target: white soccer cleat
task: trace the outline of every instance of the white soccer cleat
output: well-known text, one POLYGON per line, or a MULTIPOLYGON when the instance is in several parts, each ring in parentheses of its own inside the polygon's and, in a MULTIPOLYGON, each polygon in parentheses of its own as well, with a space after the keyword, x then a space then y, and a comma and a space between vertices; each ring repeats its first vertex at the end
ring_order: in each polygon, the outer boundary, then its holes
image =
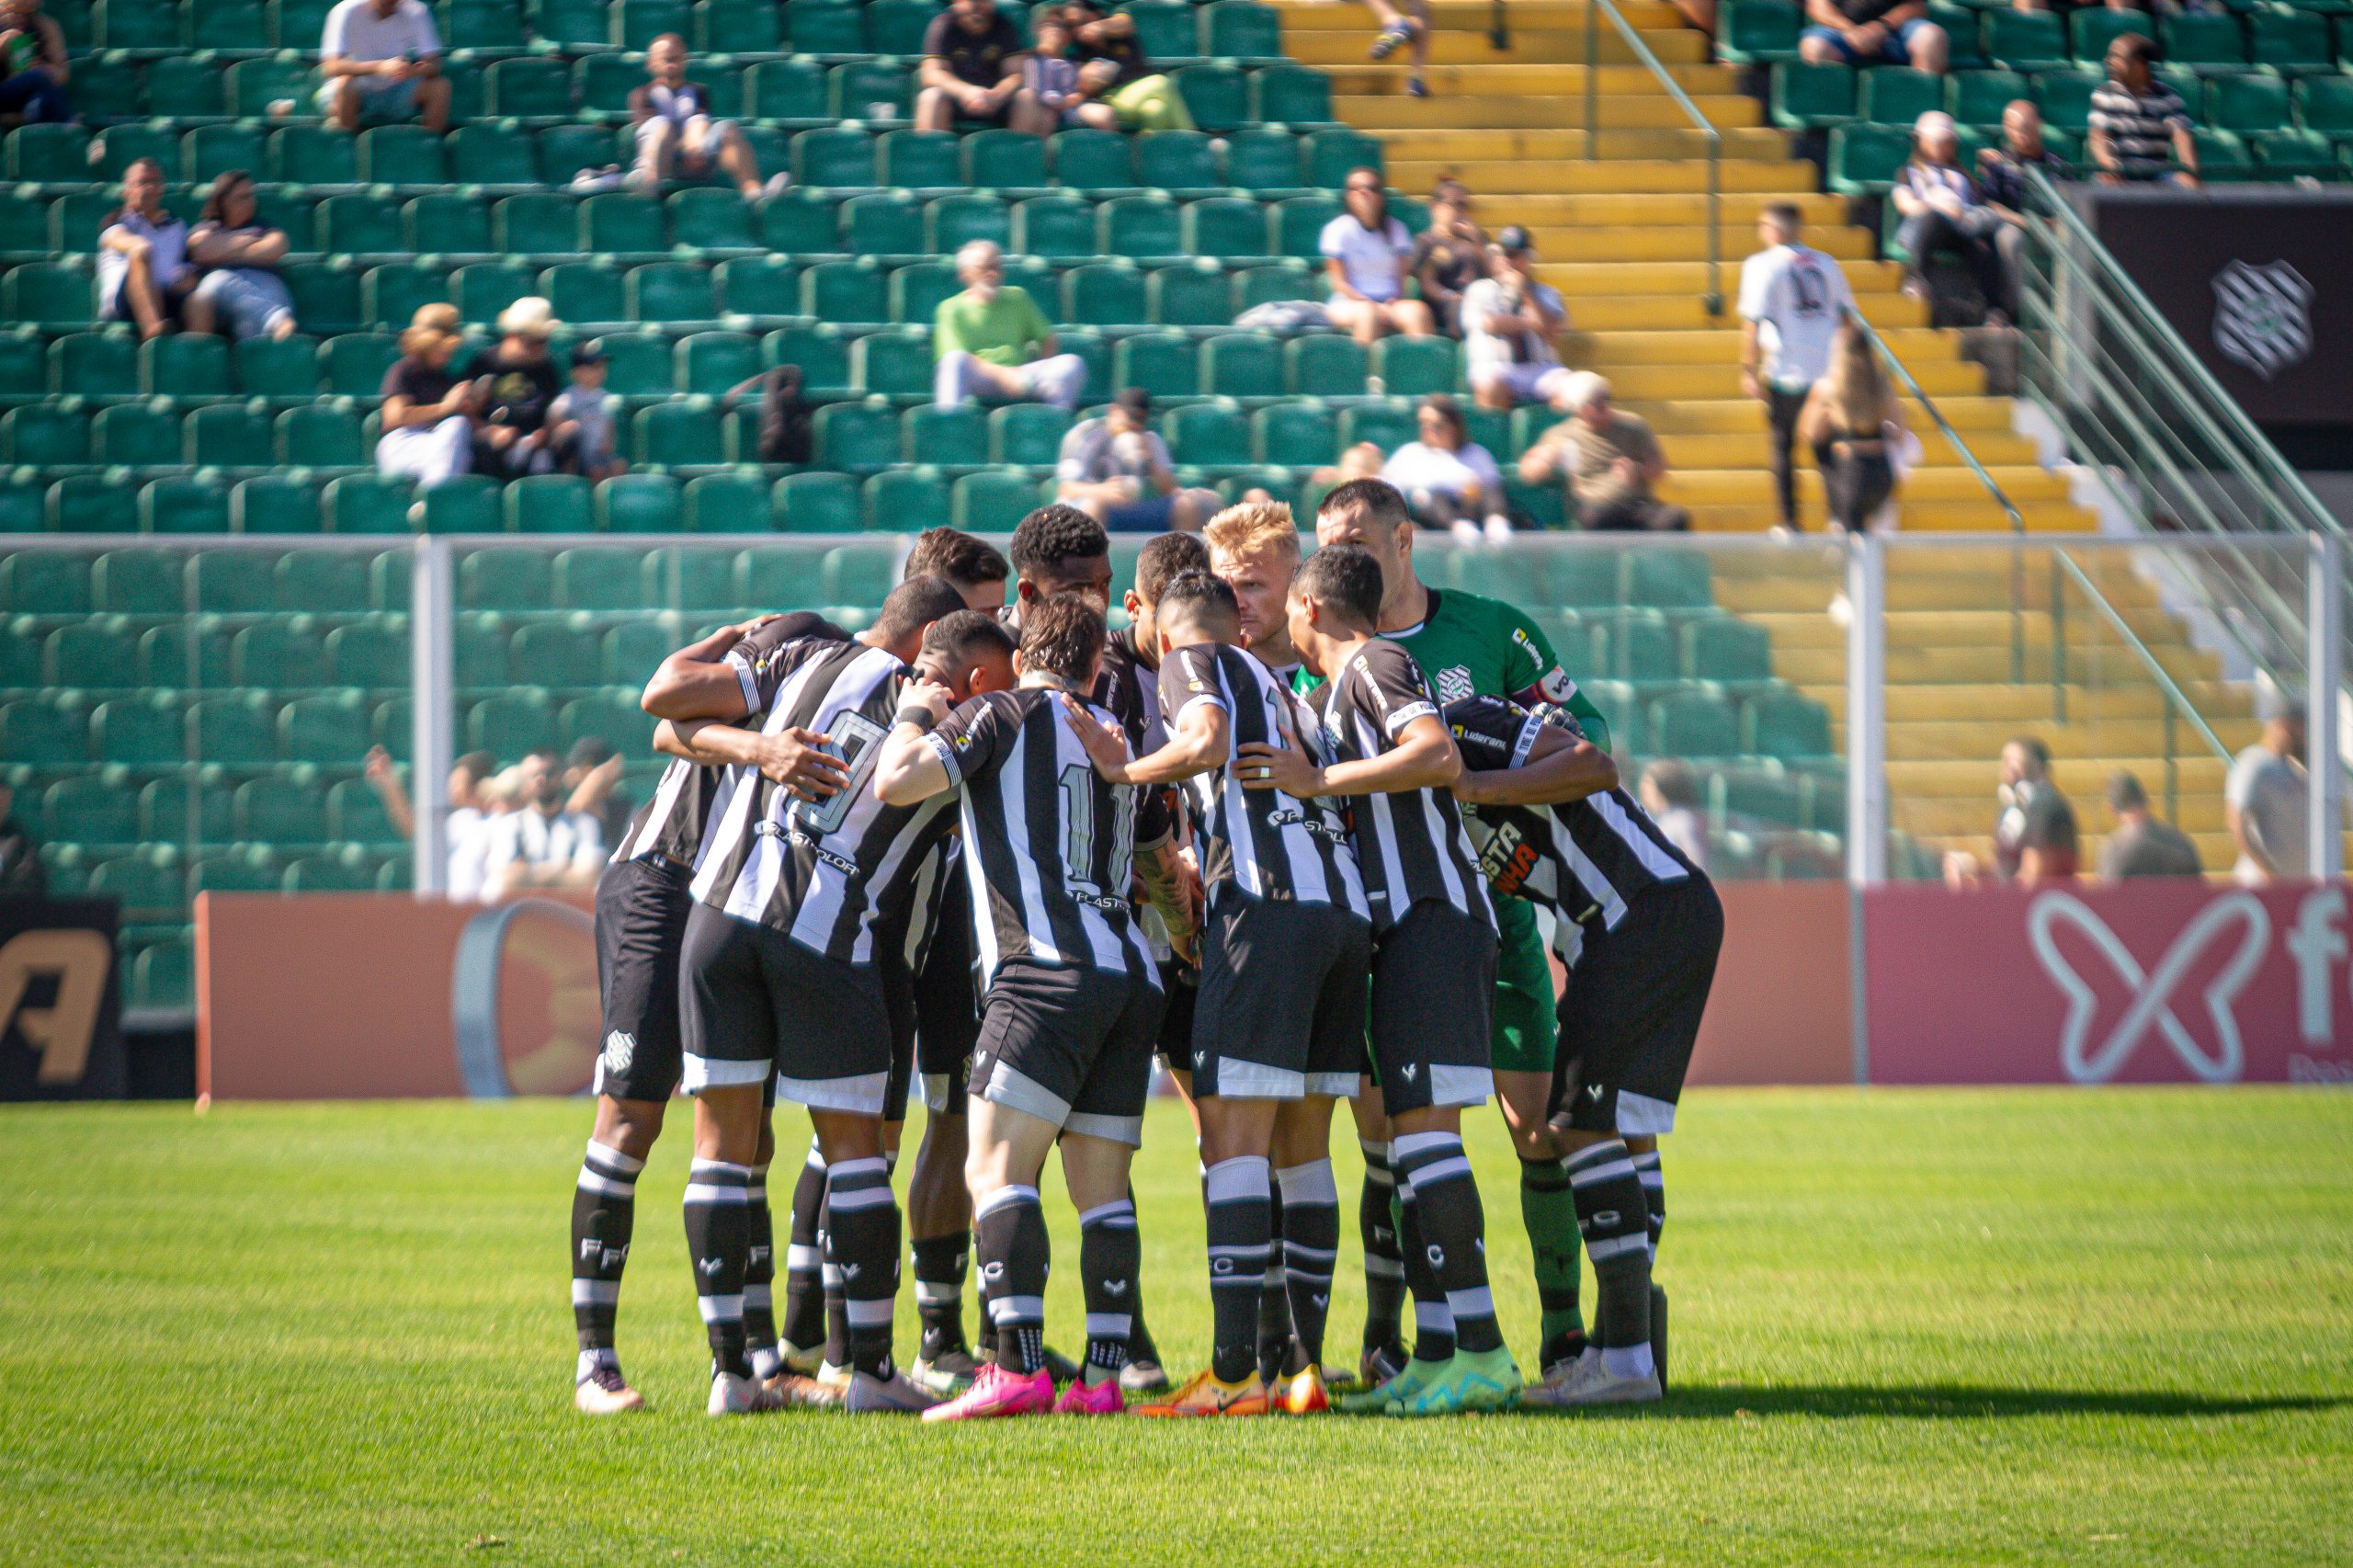
POLYGON ((642 1395, 628 1383, 617 1366, 609 1363, 598 1363, 575 1383, 574 1408, 582 1414, 596 1415, 616 1415, 643 1409, 645 1403, 642 1395))
POLYGON ((1522 1390, 1520 1403, 1522 1408, 1566 1408, 1570 1403, 1567 1394, 1589 1363, 1597 1371, 1601 1359, 1599 1348, 1589 1343, 1579 1356, 1556 1361, 1545 1369, 1542 1382, 1527 1384, 1522 1390))
POLYGON ((852 1374, 843 1407, 849 1414, 888 1414, 918 1415, 939 1402, 901 1372, 894 1372, 886 1380, 862 1371, 852 1374))
POLYGON ((972 1385, 982 1365, 968 1350, 946 1352, 936 1358, 917 1359, 907 1370, 907 1375, 916 1385, 936 1398, 944 1399, 958 1396, 972 1385))
POLYGON ((1581 1359, 1563 1386, 1559 1403, 1567 1408, 1655 1403, 1663 1397, 1663 1391, 1655 1370, 1636 1377, 1610 1371, 1605 1358, 1597 1352, 1590 1360, 1581 1359))
POLYGON ((776 1397, 756 1379, 721 1371, 712 1377, 707 1413, 713 1417, 757 1413, 777 1409, 779 1405, 776 1397))

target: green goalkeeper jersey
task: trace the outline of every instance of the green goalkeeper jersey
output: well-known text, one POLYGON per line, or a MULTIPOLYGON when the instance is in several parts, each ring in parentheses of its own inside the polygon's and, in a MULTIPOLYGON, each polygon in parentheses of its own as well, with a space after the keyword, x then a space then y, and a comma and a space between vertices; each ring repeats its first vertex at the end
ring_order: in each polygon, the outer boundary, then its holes
POLYGON ((1540 701, 1554 703, 1574 716, 1589 740, 1605 751, 1611 749, 1608 722, 1563 667, 1544 634, 1527 615, 1502 601, 1454 589, 1427 588, 1428 607, 1425 619, 1416 627, 1381 634, 1399 643, 1415 658, 1442 706, 1475 696, 1502 697, 1525 704, 1540 701))

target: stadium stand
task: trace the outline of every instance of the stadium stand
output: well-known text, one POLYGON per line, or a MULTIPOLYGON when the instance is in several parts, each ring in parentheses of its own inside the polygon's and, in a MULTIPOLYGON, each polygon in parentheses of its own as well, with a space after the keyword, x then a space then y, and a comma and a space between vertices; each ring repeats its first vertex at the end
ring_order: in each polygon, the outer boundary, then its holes
MULTIPOLYGON (((44 836, 52 886, 121 897, 131 1003, 184 1004, 193 892, 405 887, 407 856, 358 772, 369 745, 407 750, 409 534, 514 533, 458 562, 457 739, 500 754, 601 737, 642 765, 648 725, 631 697, 666 648, 732 614, 814 606, 856 625, 891 584, 901 533, 941 522, 999 534, 1044 497, 1068 415, 1041 405, 931 409, 929 324, 962 242, 990 238, 1087 369, 1090 406, 1121 385, 1152 391, 1183 483, 1314 501, 1312 473, 1356 440, 1410 440, 1413 394, 1461 385, 1451 340, 1255 336, 1233 324, 1252 305, 1322 296, 1315 240, 1351 167, 1382 166, 1409 227, 1440 175, 1466 179, 1490 224, 1526 223, 1569 311, 1568 363, 1602 370, 1669 446, 1676 471, 1661 490, 1707 532, 1762 529, 1771 514, 1763 421, 1739 392, 1735 324, 1705 310, 1703 166, 1674 102, 1613 38, 1590 63, 1577 0, 1515 0, 1509 56, 1486 43, 1487 6, 1438 0, 1429 99, 1399 93, 1400 66, 1365 64, 1366 22, 1353 6, 1133 0, 1143 47, 1176 77, 1198 132, 917 133, 906 119, 928 0, 441 0, 454 130, 325 128, 310 99, 323 0, 50 0, 75 51, 76 122, 8 130, 0 162, 0 532, 125 535, 119 549, 0 551, 0 762, 44 836), (456 481, 420 495, 372 468, 378 386, 418 304, 454 303, 476 339, 506 304, 534 292, 608 355, 626 477, 456 481), (168 208, 192 219, 212 174, 253 170, 264 217, 293 238, 283 269, 302 332, 286 341, 137 336, 93 319, 93 249, 122 169, 140 156, 164 165, 168 208), (651 39, 675 29, 698 51, 692 73, 792 189, 749 206, 723 185, 574 193, 575 176, 629 159, 625 102, 651 39), (750 374, 796 365, 816 409, 811 465, 759 466, 756 409, 720 399, 750 374), (537 536, 601 533, 745 536, 677 551, 537 536), (283 536, 284 550, 204 550, 204 533, 283 536), (1594 150, 1575 128, 1595 70, 1605 128, 1594 150), (317 534, 385 536, 382 551, 302 549, 317 534)), ((1797 63, 1795 5, 1732 0, 1720 56, 1666 5, 1629 0, 1623 12, 1722 134, 1727 290, 1755 208, 1795 199, 1881 333, 2040 531, 2088 526, 1951 332, 1936 331, 1841 199, 1883 191, 1913 115, 1942 105, 1979 137, 2021 91, 2076 133, 2107 29, 2148 17, 1934 6, 1955 42, 1949 76, 1797 63), (1827 176, 1792 154, 1791 135, 1824 131, 1827 176)), ((1528 605, 1612 718, 1622 752, 1695 758, 1732 876, 1837 874, 1843 652, 1816 581, 1692 554, 1632 550, 1540 555, 1432 551, 1433 579, 1528 605)), ((1893 592, 1890 754, 1915 834, 1961 841, 1987 817, 1984 758, 2046 703, 1990 662, 1984 573, 1909 562, 1893 592)), ((2352 17, 2270 7, 2155 21, 2216 170, 2346 176, 2353 137, 2352 17)), ((1949 444, 1932 432, 1901 503, 1906 528, 2006 527, 1949 444)), ((2217 674, 2134 579, 2103 579, 2177 676, 2211 688, 2217 674)), ((1472 411, 1472 437, 1508 463, 1554 416, 1472 411)), ((1512 506, 1533 526, 1571 526, 1557 488, 1512 485, 1512 506)))

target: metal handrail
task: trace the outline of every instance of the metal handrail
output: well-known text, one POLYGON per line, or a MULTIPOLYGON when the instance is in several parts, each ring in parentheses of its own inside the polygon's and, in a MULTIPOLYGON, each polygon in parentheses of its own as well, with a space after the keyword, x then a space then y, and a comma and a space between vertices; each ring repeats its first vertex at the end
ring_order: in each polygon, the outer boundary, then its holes
MULTIPOLYGON (((1843 309, 1846 319, 1870 344, 1907 392, 1926 410, 1928 415, 2007 517, 2014 540, 2022 541, 2026 530, 2021 512, 1883 338, 1862 315, 1859 308, 1850 304, 1843 309)), ((2025 677, 2025 614, 2024 562, 2019 551, 2012 550, 2011 613, 2011 682, 2021 683, 2025 677)))
MULTIPOLYGON (((2177 707, 2213 755, 2227 766, 2233 756, 2155 656, 2087 574, 2063 548, 2051 551, 2054 564, 2063 569, 2152 676, 2165 699, 2165 801, 2167 820, 2178 820, 2178 771, 2175 754, 2173 713, 2177 707)), ((2053 583, 2053 692, 2064 689, 2064 641, 2062 613, 2063 602, 2053 583)))
POLYGON ((1611 0, 1588 0, 1586 28, 1586 69, 1585 145, 1587 161, 1598 159, 1599 19, 1604 12, 1634 54, 1707 140, 1707 285, 1701 299, 1708 316, 1722 317, 1725 301, 1721 284, 1722 247, 1721 222, 1721 131, 1709 121, 1611 0))

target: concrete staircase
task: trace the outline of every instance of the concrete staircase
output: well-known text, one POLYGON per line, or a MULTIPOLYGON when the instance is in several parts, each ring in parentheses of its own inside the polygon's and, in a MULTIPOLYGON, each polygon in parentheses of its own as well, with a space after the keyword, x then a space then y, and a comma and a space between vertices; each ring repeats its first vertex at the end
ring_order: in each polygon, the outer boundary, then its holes
MULTIPOLYGON (((1730 301, 1762 206, 1781 198, 1806 210, 1809 242, 1840 260, 1866 316, 2019 508, 2029 534, 2092 531, 2097 524, 2013 427, 2011 400, 1987 394, 1984 370, 1962 356, 1960 334, 1928 328, 1927 307, 1902 295, 1900 267, 1874 260, 1875 242, 1764 119, 1762 108, 1668 5, 1625 0, 1620 10, 1711 124, 1722 131, 1722 315, 1707 313, 1706 142, 1603 17, 1597 61, 1588 61, 1582 0, 1510 0, 1511 50, 1499 55, 1486 39, 1491 7, 1475 0, 1434 0, 1431 98, 1405 96, 1404 54, 1370 64, 1369 12, 1330 0, 1279 0, 1290 54, 1332 74, 1337 117, 1382 141, 1392 187, 1418 196, 1446 174, 1468 182, 1483 225, 1528 224, 1570 313, 1569 363, 1608 374, 1623 403, 1653 422, 1674 466, 1662 494, 1690 508, 1700 531, 1756 531, 1773 521, 1762 411, 1739 394, 1739 326, 1730 301), (1587 74, 1597 70, 1601 134, 1590 151, 1583 128, 1587 74)), ((1896 551, 1890 566, 1888 742, 1893 825, 1934 845, 1989 851, 1997 751, 2011 735, 2034 733, 2052 747, 2060 786, 2076 801, 2089 859, 2109 823, 2099 795, 2110 770, 2133 768, 2162 808, 2167 771, 2161 689, 2074 589, 2054 622, 2048 557, 2031 549, 2026 577, 2024 681, 2013 681, 2009 551, 1896 551), (2066 681, 2053 696, 2054 625, 2064 641, 2066 681)), ((1825 611, 1841 581, 1829 551, 1811 569, 1768 554, 1718 556, 1717 599, 1772 631, 1777 673, 1829 706, 1843 740, 1845 633, 1825 611)), ((2225 682, 2121 554, 2076 557, 2229 748, 2254 738, 2246 691, 2225 682)), ((1900 498, 1904 532, 2006 532, 2009 521, 1924 411, 1908 412, 1927 449, 1900 498)), ((2222 765, 2184 722, 2173 733, 2181 823, 2214 870, 2233 857, 2222 822, 2222 765)), ((1801 516, 1811 529, 1824 526, 1820 483, 1808 466, 1800 472, 1801 516)))

